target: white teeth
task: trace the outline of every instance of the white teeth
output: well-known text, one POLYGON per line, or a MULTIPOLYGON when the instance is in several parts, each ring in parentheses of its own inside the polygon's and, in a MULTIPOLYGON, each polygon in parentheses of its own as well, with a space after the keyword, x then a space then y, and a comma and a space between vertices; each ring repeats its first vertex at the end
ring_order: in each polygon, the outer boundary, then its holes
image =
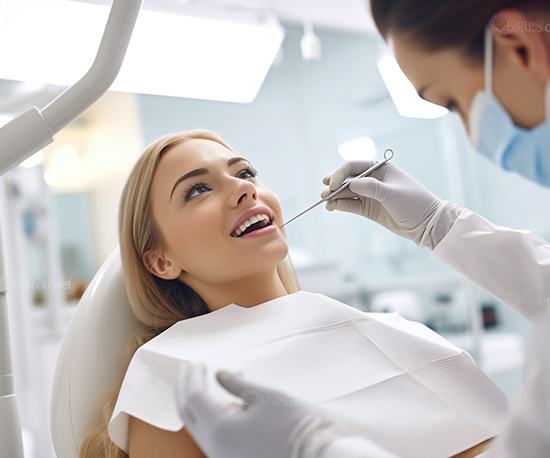
POLYGON ((259 221, 265 219, 269 223, 270 219, 268 215, 264 214, 259 214, 247 219, 247 220, 242 223, 238 228, 234 230, 233 234, 238 237, 243 232, 247 229, 246 228, 259 221))

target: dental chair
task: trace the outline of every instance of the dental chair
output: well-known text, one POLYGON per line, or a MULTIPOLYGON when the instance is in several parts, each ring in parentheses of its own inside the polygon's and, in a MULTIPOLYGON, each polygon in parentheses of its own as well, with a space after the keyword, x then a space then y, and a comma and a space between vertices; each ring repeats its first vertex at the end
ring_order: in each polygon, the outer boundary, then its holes
POLYGON ((52 439, 58 458, 77 458, 79 448, 91 430, 106 398, 115 388, 122 378, 122 354, 129 340, 137 329, 139 325, 130 308, 123 281, 119 247, 107 259, 98 271, 82 297, 68 327, 63 340, 55 372, 52 397, 51 420, 52 439))

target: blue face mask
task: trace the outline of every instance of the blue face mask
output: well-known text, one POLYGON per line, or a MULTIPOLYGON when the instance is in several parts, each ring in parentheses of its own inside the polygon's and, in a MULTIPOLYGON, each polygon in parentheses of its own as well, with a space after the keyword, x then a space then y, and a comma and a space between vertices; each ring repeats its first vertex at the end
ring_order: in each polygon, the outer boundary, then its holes
POLYGON ((472 102, 469 115, 470 131, 470 137, 473 145, 481 154, 497 164, 504 170, 517 173, 528 179, 546 187, 550 187, 550 81, 547 82, 545 102, 546 114, 546 120, 532 129, 524 129, 515 125, 509 114, 501 105, 492 92, 492 68, 493 60, 492 55, 493 41, 491 31, 487 29, 485 39, 485 90, 477 92, 472 102))

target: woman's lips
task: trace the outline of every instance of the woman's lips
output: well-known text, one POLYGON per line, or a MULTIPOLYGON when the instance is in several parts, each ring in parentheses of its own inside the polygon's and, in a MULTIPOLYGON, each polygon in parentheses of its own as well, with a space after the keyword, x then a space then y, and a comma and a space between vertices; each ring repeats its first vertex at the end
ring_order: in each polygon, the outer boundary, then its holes
POLYGON ((238 239, 249 238, 259 237, 273 233, 277 230, 277 228, 272 222, 272 224, 243 235, 239 237, 234 237, 238 239))

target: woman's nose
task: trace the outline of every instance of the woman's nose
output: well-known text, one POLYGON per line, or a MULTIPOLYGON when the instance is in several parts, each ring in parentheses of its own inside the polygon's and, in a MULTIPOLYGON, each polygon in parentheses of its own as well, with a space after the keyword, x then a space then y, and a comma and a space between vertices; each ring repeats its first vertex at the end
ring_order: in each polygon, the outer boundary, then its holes
POLYGON ((232 204, 239 204, 245 199, 249 199, 253 201, 257 200, 257 194, 256 185, 250 181, 246 181, 241 179, 237 185, 232 197, 232 204))

